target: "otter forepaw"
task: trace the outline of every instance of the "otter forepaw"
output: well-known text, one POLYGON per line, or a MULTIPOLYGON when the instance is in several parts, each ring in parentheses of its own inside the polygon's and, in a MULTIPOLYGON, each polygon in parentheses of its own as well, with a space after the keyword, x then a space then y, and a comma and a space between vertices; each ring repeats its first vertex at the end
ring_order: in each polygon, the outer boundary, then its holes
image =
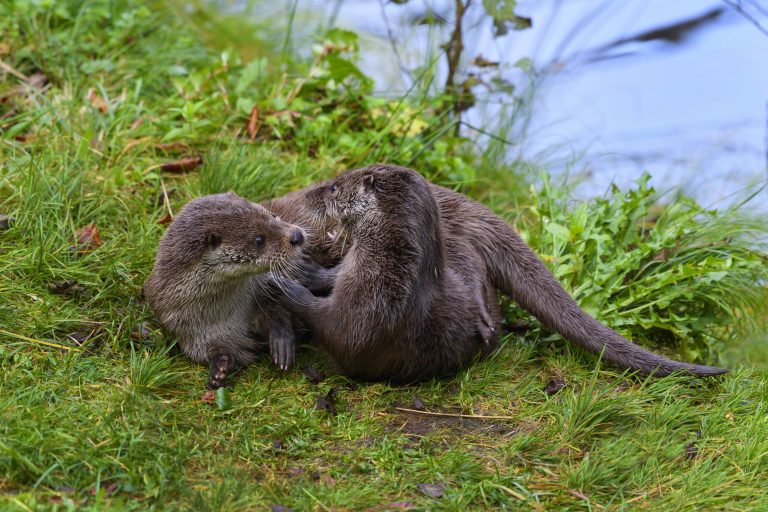
POLYGON ((299 266, 299 275, 298 282, 314 293, 327 293, 331 291, 333 287, 337 273, 337 269, 328 269, 318 264, 310 254, 304 253, 302 256, 302 261, 299 266))
POLYGON ((297 282, 292 280, 277 276, 272 276, 268 284, 276 294, 276 298, 283 306, 292 311, 298 308, 305 307, 309 305, 314 297, 308 289, 297 282))
POLYGON ((269 337, 269 349, 272 362, 282 370, 289 370, 295 365, 296 341, 295 336, 292 330, 283 328, 273 328, 269 337))
POLYGON ((210 358, 210 372, 208 381, 206 387, 213 390, 222 387, 228 375, 237 369, 234 356, 227 354, 218 354, 210 358))

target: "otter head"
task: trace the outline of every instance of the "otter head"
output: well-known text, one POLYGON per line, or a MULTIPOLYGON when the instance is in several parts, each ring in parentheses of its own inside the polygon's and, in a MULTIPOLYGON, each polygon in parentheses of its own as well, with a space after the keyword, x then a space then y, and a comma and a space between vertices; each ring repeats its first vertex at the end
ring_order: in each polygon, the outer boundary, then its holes
POLYGON ((348 171, 308 192, 306 198, 307 205, 317 213, 323 213, 340 222, 343 226, 352 228, 370 219, 378 218, 380 213, 395 214, 419 202, 419 195, 424 194, 431 197, 426 180, 411 169, 381 164, 348 171))
POLYGON ((192 201, 185 206, 170 225, 158 249, 158 261, 164 259, 179 265, 201 265, 209 271, 212 278, 217 277, 226 279, 267 272, 273 267, 284 266, 285 262, 299 255, 304 241, 304 233, 299 227, 282 221, 263 207, 244 199, 233 193, 226 193, 202 197, 192 201))

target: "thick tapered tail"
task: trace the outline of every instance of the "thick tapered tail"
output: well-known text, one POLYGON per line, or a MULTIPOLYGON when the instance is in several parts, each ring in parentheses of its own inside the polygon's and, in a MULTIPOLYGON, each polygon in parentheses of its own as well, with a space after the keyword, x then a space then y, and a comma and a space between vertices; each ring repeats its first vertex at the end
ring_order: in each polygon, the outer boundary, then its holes
POLYGON ((723 374, 729 370, 719 367, 696 365, 674 361, 644 349, 633 343, 588 315, 563 288, 549 270, 512 228, 501 219, 489 212, 486 222, 491 224, 485 234, 489 243, 482 245, 483 257, 495 286, 539 319, 543 324, 589 352, 602 355, 602 359, 618 367, 635 370, 647 375, 666 376, 676 371, 698 376, 710 376, 723 374))

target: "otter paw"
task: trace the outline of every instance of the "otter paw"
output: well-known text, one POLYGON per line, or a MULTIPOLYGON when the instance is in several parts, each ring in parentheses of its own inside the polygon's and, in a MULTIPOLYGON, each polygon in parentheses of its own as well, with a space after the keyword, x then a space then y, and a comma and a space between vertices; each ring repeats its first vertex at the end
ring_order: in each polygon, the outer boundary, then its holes
POLYGON ((492 318, 485 308, 480 308, 480 317, 477 321, 476 326, 477 330, 485 344, 488 345, 493 338, 495 331, 495 326, 492 318))
POLYGON ((328 269, 318 264, 310 254, 304 253, 302 256, 302 260, 298 268, 299 274, 297 279, 299 283, 308 289, 313 292, 329 292, 333 287, 337 271, 334 269, 328 269))
POLYGON ((282 370, 289 370, 295 365, 296 341, 292 331, 281 331, 273 330, 270 335, 269 340, 269 346, 271 361, 282 370))
POLYGON ((219 354, 212 357, 210 363, 210 372, 208 381, 206 385, 207 389, 217 389, 223 386, 227 376, 233 372, 236 368, 235 360, 233 356, 226 354, 219 354))

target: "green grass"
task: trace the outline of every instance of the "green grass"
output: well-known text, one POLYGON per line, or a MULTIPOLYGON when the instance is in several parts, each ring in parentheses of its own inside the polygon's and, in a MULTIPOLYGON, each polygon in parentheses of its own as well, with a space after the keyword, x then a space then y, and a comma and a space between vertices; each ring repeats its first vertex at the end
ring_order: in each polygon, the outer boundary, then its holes
MULTIPOLYGON (((17 92, 20 80, 0 70, 0 130, 0 212, 16 219, 0 237, 0 510, 264 510, 276 504, 298 510, 452 510, 677 510, 686 509, 760 510, 768 507, 768 380, 764 330, 765 254, 749 233, 760 233, 761 225, 730 214, 714 214, 680 202, 648 222, 652 193, 642 188, 573 209, 564 193, 546 188, 529 196, 525 163, 503 164, 503 155, 479 152, 465 140, 454 138, 434 99, 411 96, 392 102, 373 97, 366 79, 353 71, 354 50, 327 60, 287 61, 254 24, 222 62, 226 31, 210 37, 211 28, 225 25, 244 35, 243 21, 178 10, 158 1, 144 9, 124 0, 70 1, 53 9, 41 2, 5 2, 0 10, 0 59, 24 76, 43 71, 50 83, 43 91, 17 92), (166 209, 161 199, 165 187, 175 212, 191 197, 230 189, 257 200, 287 192, 351 166, 378 159, 415 166, 432 179, 485 201, 516 224, 582 302, 626 333, 674 356, 713 362, 720 354, 735 371, 721 380, 702 381, 684 378, 640 379, 607 368, 533 324, 528 332, 505 335, 502 349, 454 377, 409 387, 356 383, 334 374, 323 354, 303 347, 298 362, 327 371, 328 379, 311 385, 299 369, 282 374, 264 359, 235 376, 228 409, 202 400, 207 369, 190 363, 173 348, 174 339, 155 329, 144 339, 130 336, 138 324, 152 319, 139 291, 151 268, 166 209), (82 255, 72 251, 79 227, 97 224, 104 244, 82 255), (157 164, 192 155, 202 155, 203 166, 184 174, 162 173, 157 164), (264 129, 252 139, 245 129, 254 104, 264 113, 264 129), (338 389, 335 415, 315 405, 333 387, 338 389), (440 417, 411 413, 416 397, 440 417), (671 303, 648 306, 647 287, 658 284, 653 293, 671 303), (562 379, 567 385, 551 397, 544 391, 549 381, 562 379), (421 492, 419 484, 442 485, 440 499, 421 492), (106 101, 103 112, 94 94, 106 101)), ((353 35, 335 33, 317 39, 354 46, 353 35)))

